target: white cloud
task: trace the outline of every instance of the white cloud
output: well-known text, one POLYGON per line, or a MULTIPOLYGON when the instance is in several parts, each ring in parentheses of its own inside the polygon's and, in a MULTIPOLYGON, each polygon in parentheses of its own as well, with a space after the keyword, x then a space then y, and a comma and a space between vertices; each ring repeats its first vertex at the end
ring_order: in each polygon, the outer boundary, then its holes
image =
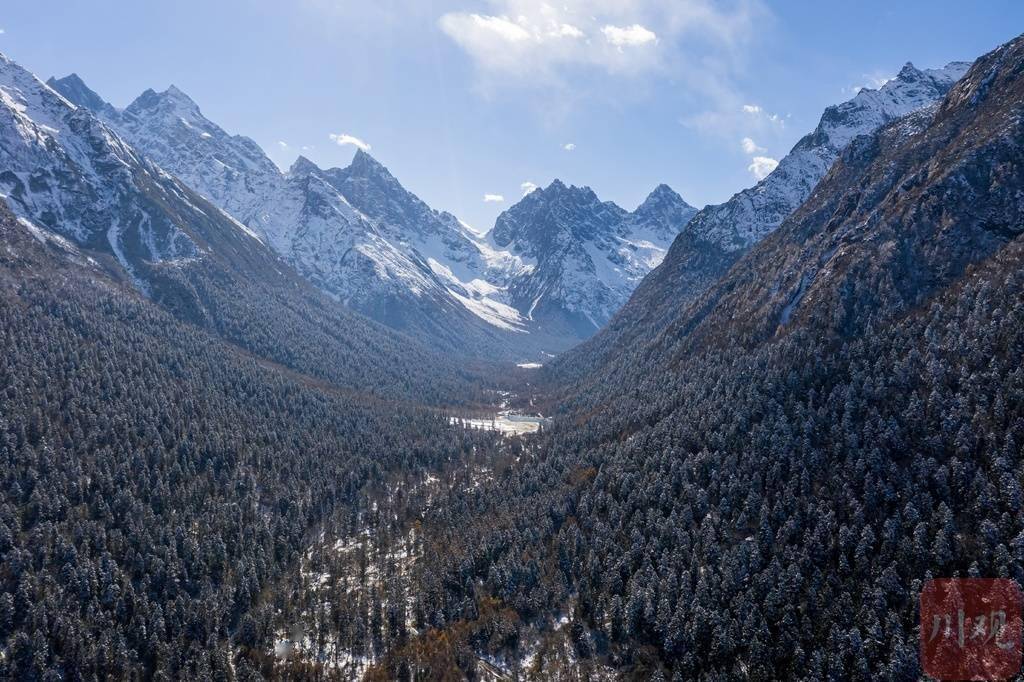
POLYGON ((862 90, 867 89, 878 90, 896 76, 883 74, 877 72, 874 74, 862 74, 863 83, 853 85, 848 88, 842 88, 841 90, 844 94, 852 92, 855 95, 862 90))
POLYGON ((447 12, 439 18, 440 29, 471 57, 485 85, 504 88, 516 84, 543 89, 553 83, 575 86, 581 82, 576 69, 581 66, 613 74, 634 74, 665 68, 683 79, 700 78, 692 75, 719 61, 733 61, 742 47, 764 29, 757 22, 764 13, 763 0, 563 0, 487 0, 488 9, 477 12, 447 12))
POLYGON ((528 195, 540 187, 534 183, 530 181, 525 181, 520 186, 523 192, 524 197, 528 195))
POLYGON ((485 33, 492 33, 495 37, 508 42, 516 43, 530 40, 532 34, 520 25, 505 17, 489 16, 484 16, 476 14, 470 14, 469 19, 475 29, 485 33))
POLYGON ((712 108, 694 115, 683 117, 681 123, 704 134, 716 135, 728 141, 731 147, 736 139, 740 139, 740 144, 746 154, 756 154, 765 152, 764 144, 767 139, 769 145, 781 142, 786 128, 786 117, 770 112, 761 105, 747 102, 737 97, 737 93, 727 87, 712 91, 712 108), (761 140, 762 144, 758 144, 753 140, 761 140))
POLYGON ((759 156, 754 156, 748 169, 757 180, 761 180, 773 171, 778 165, 778 160, 769 157, 759 156))
POLYGON ((289 148, 289 144, 284 141, 278 141, 277 143, 280 148, 284 150, 288 149, 289 148))
POLYGON ((365 142, 358 138, 348 134, 332 134, 328 137, 339 146, 353 145, 365 152, 371 151, 371 146, 365 142))
POLYGON ((505 200, 503 195, 495 194, 485 194, 482 200, 486 203, 501 203, 505 200))
POLYGON ((777 124, 781 127, 785 127, 785 122, 783 118, 777 114, 770 113, 759 105, 744 104, 742 107, 743 112, 756 118, 760 118, 772 123, 777 124))
MULTIPOLYGON (((440 18, 441 29, 471 56, 482 71, 524 75, 548 68, 549 64, 578 61, 586 43, 584 31, 576 25, 560 20, 553 11, 487 15, 472 13, 447 13, 440 18)), ((502 4, 522 4, 513 1, 502 4)))
POLYGON ((656 34, 638 23, 627 27, 621 27, 610 25, 604 26, 601 31, 609 43, 621 49, 628 46, 639 46, 658 41, 656 34))
POLYGON ((765 152, 766 149, 757 145, 753 139, 749 137, 744 137, 741 141, 741 145, 744 153, 751 155, 765 152))
POLYGON ((583 38, 585 35, 582 30, 577 27, 570 24, 562 24, 558 30, 558 35, 562 37, 577 38, 583 38))
POLYGON ((562 146, 565 151, 573 151, 576 149, 576 145, 573 143, 568 143, 562 146))
POLYGON ((878 89, 882 87, 887 83, 896 77, 892 75, 884 76, 879 76, 868 76, 864 87, 869 87, 873 89, 878 89))
POLYGON ((0 29, 0 35, 2 35, 6 33, 5 29, 1 28, 0 29))

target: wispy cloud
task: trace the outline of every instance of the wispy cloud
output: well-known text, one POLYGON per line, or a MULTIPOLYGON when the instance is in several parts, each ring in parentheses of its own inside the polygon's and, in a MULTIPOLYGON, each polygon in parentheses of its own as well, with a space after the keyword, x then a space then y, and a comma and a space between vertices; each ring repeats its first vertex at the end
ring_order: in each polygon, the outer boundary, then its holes
POLYGON ((848 87, 841 88, 841 93, 855 95, 865 89, 879 89, 895 77, 894 75, 880 72, 876 72, 872 74, 862 74, 862 82, 848 87))
POLYGON ((0 29, 0 35, 2 35, 6 33, 5 29, 1 28, 0 29))
POLYGON ((657 36, 654 32, 639 24, 634 24, 627 27, 621 27, 610 25, 604 26, 601 31, 607 41, 612 45, 621 49, 630 46, 638 46, 647 44, 657 42, 657 36))
POLYGON ((703 134, 718 136, 731 145, 735 144, 734 140, 740 137, 740 145, 745 154, 751 155, 765 152, 764 144, 756 144, 755 139, 767 138, 777 143, 786 131, 786 117, 768 110, 759 104, 744 102, 736 97, 736 92, 725 90, 716 102, 717 106, 695 115, 685 117, 680 121, 686 126, 692 128, 703 134))
POLYGON ((748 171, 759 181, 772 172, 778 165, 778 160, 769 157, 761 156, 755 156, 748 167, 748 171))
POLYGON ((520 186, 522 190, 524 197, 528 195, 539 188, 538 185, 530 181, 524 181, 520 186))
POLYGON ((280 148, 284 150, 288 149, 289 147, 288 143, 284 141, 278 141, 277 143, 280 148))
POLYGON ((450 12, 439 17, 440 28, 471 57, 483 80, 495 87, 518 85, 543 88, 554 82, 565 86, 579 81, 574 70, 583 67, 614 74, 635 74, 671 66, 674 73, 685 75, 690 72, 676 68, 687 64, 695 68, 715 61, 732 59, 734 53, 757 33, 757 18, 766 13, 759 0, 562 0, 488 0, 489 10, 482 12, 450 12))
POLYGON ((742 109, 743 113, 747 114, 753 117, 762 119, 772 123, 777 124, 781 127, 785 127, 785 121, 783 117, 774 113, 770 113, 759 105, 743 104, 742 109))
POLYGON ((354 136, 347 134, 332 134, 328 137, 339 146, 346 146, 350 145, 358 148, 365 152, 371 151, 371 146, 362 140, 354 136))
POLYGON ((563 145, 563 149, 570 152, 575 151, 576 147, 575 143, 568 143, 563 145))
POLYGON ((499 194, 485 194, 482 200, 486 203, 501 203, 505 201, 504 196, 499 194))
POLYGON ((766 152, 766 149, 756 144, 756 143, 751 137, 744 137, 741 141, 741 145, 745 154, 754 154, 766 152))

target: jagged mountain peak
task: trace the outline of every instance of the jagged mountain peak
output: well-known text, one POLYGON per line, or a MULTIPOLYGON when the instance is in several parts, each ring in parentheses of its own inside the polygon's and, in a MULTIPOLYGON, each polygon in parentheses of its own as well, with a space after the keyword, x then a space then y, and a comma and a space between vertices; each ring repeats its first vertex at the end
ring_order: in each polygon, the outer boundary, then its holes
POLYGON ((587 204, 600 205, 604 203, 599 198, 594 190, 588 186, 579 186, 572 184, 568 184, 556 178, 547 187, 543 187, 529 193, 505 212, 518 208, 527 207, 535 205, 543 205, 556 206, 564 204, 587 204))
POLYGON ((47 86, 57 92, 75 105, 86 109, 106 119, 117 115, 117 110, 89 87, 77 73, 72 73, 60 79, 52 77, 46 82, 47 86))
POLYGON ((666 184, 662 183, 656 187, 638 207, 635 213, 644 213, 665 208, 669 206, 677 207, 692 208, 676 191, 666 184))
POLYGON ((911 61, 907 61, 894 78, 882 85, 880 89, 884 88, 892 82, 912 83, 924 79, 933 79, 951 84, 960 78, 971 67, 971 62, 953 61, 940 68, 932 69, 918 69, 911 61))
POLYGON ((495 243, 501 246, 515 245, 516 250, 524 252, 535 252, 547 250, 544 245, 554 240, 565 240, 557 234, 563 233, 574 239, 590 239, 597 235, 614 231, 617 224, 628 212, 611 202, 602 202, 591 188, 565 184, 556 178, 549 186, 529 193, 518 202, 500 214, 491 233, 495 243))
POLYGON ((665 183, 661 183, 653 190, 649 196, 650 197, 667 195, 670 196, 674 196, 679 197, 678 193, 665 183))
POLYGON ((378 160, 366 151, 361 149, 357 149, 350 164, 346 169, 351 174, 365 177, 374 176, 382 176, 390 178, 394 178, 390 171, 378 160))
POLYGON ((895 79, 906 81, 914 80, 920 78, 924 73, 916 67, 911 61, 907 61, 902 67, 895 77, 895 79))
POLYGON ((675 237, 690 221, 697 214, 698 210, 685 201, 679 194, 666 184, 659 184, 631 215, 630 231, 639 237, 641 232, 669 246, 675 237))
POLYGON ((79 75, 74 72, 61 78, 51 77, 45 82, 48 86, 53 87, 57 85, 88 91, 90 94, 98 97, 95 92, 90 89, 79 75))
POLYGON ((147 89, 127 107, 126 114, 139 114, 145 111, 157 110, 174 114, 190 121, 205 120, 198 105, 185 93, 176 86, 172 85, 162 92, 157 92, 152 89, 147 89))
POLYGON ((183 91, 173 84, 172 84, 162 93, 165 97, 180 101, 185 101, 192 104, 195 104, 193 100, 183 91))
MULTIPOLYGON (((140 151, 254 230, 313 283, 348 304, 398 328, 451 327, 446 333, 483 339, 496 333, 535 331, 537 340, 520 337, 519 343, 537 343, 556 351, 593 332, 627 297, 641 277, 655 266, 688 216, 679 213, 690 208, 667 187, 657 189, 644 221, 613 203, 602 201, 590 187, 571 185, 558 178, 518 203, 522 218, 514 221, 528 231, 508 249, 497 246, 492 234, 479 234, 448 213, 436 211, 400 184, 386 166, 364 149, 357 149, 347 167, 322 169, 306 157, 299 156, 284 174, 251 139, 231 135, 204 117, 195 101, 173 85, 162 92, 147 90, 123 112, 108 113, 105 119, 140 151)), ((70 92, 81 90, 73 78, 62 84, 70 92)))
POLYGON ((736 194, 726 203, 704 207, 695 215, 673 243, 661 266, 640 284, 630 300, 618 313, 613 321, 588 345, 594 355, 577 354, 576 358, 592 367, 608 362, 624 349, 685 309, 707 291, 744 253, 771 233, 809 198, 852 139, 872 133, 881 127, 914 112, 929 119, 937 105, 971 65, 961 62, 953 62, 940 69, 921 70, 909 63, 901 69, 900 74, 876 90, 864 89, 847 102, 828 107, 815 130, 802 138, 771 173, 755 185, 736 194))
POLYGON ((288 170, 288 176, 300 176, 323 172, 316 164, 306 157, 302 155, 299 155, 288 170))
POLYGON ((869 133, 892 120, 922 108, 939 100, 968 69, 971 64, 964 62, 951 62, 942 68, 921 70, 908 61, 895 77, 887 81, 877 89, 863 88, 850 101, 827 107, 814 134, 815 143, 828 145, 835 151, 841 151, 855 136, 869 133))
POLYGON ((941 68, 921 70, 908 61, 896 76, 877 89, 862 89, 850 100, 826 108, 815 130, 802 138, 780 162, 775 170, 753 187, 739 192, 724 204, 706 207, 689 223, 694 243, 703 242, 733 254, 749 248, 773 230, 806 199, 845 147, 857 136, 868 134, 894 120, 933 105, 941 99, 971 65, 964 62, 952 62, 941 68))
POLYGON ((23 70, 22 67, 4 53, 0 51, 0 71, 14 69, 19 70, 23 70))
POLYGON ((627 299, 639 281, 661 262, 671 242, 696 211, 665 185, 659 186, 637 212, 632 213, 609 201, 602 201, 590 187, 568 185, 557 178, 546 187, 532 192, 501 214, 489 236, 493 244, 537 263, 528 273, 509 287, 513 305, 531 320, 568 329, 579 338, 585 338, 602 326, 627 299))
MULTIPOLYGON (((243 136, 231 135, 205 117, 196 102, 177 86, 172 85, 162 92, 147 89, 122 111, 106 108, 96 111, 100 119, 117 130, 119 134, 163 169, 173 174, 243 223, 249 225, 259 216, 260 205, 283 181, 283 175, 255 141, 243 136)), ((73 84, 55 80, 56 89, 70 99, 80 98, 73 84)))
MULTIPOLYGON (((78 105, 12 61, 4 60, 0 66, 0 138, 0 166, 8 171, 0 181, 0 193, 7 198, 10 209, 27 222, 60 235, 83 247, 104 255, 108 265, 133 282, 143 294, 155 294, 160 285, 160 268, 205 259, 221 259, 239 266, 263 268, 277 260, 251 231, 204 201, 200 196, 147 160, 88 109, 78 105)), ((77 85, 74 78, 63 85, 77 85)))
POLYGON ((443 231, 438 214, 414 194, 408 191, 384 165, 364 150, 358 149, 349 165, 344 168, 331 168, 322 172, 325 179, 354 206, 368 216, 396 228, 396 234, 425 234, 443 231))
POLYGON ((73 88, 80 91, 86 92, 91 96, 98 98, 100 97, 88 87, 84 81, 78 74, 74 72, 59 79, 55 77, 48 79, 46 84, 55 89, 54 85, 59 85, 64 87, 73 88))
MULTIPOLYGON (((420 210, 418 204, 422 204, 419 199, 407 191, 393 174, 379 161, 363 149, 357 149, 350 164, 344 168, 332 168, 324 171, 325 178, 346 196, 353 194, 362 197, 361 201, 375 203, 382 200, 387 196, 398 198, 405 204, 417 204, 416 211, 420 210)), ((425 203, 422 208, 426 208, 425 203)))

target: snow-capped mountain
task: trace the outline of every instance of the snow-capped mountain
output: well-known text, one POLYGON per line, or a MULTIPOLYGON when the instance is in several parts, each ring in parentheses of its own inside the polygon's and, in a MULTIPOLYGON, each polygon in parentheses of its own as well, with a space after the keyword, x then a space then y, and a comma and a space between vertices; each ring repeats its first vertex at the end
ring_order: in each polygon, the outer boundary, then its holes
POLYGON ((181 179, 258 234, 312 283, 345 304, 395 328, 436 338, 443 347, 479 350, 508 346, 507 337, 526 333, 519 313, 495 298, 500 288, 490 284, 496 268, 514 272, 515 260, 491 252, 483 241, 450 215, 432 210, 405 189, 380 163, 360 151, 349 168, 323 170, 302 156, 283 174, 256 143, 245 137, 231 135, 206 118, 190 98, 174 86, 161 93, 149 90, 120 112, 90 90, 76 75, 50 82, 53 87, 100 116, 160 166, 181 179))
POLYGON ((863 89, 852 100, 826 108, 815 130, 801 139, 773 172, 754 186, 739 192, 724 204, 708 206, 699 211, 672 244, 662 263, 637 286, 627 302, 598 334, 557 362, 556 371, 569 375, 582 375, 602 364, 609 363, 627 348, 654 338, 664 330, 664 321, 678 317, 730 269, 742 255, 781 225, 809 197, 850 142, 914 111, 927 116, 971 66, 965 62, 954 62, 941 69, 919 70, 908 62, 895 77, 877 90, 863 89))
POLYGON ((499 217, 489 237, 492 243, 532 264, 534 268, 509 282, 510 303, 532 320, 563 326, 579 338, 585 338, 604 325, 627 299, 639 281, 660 263, 673 239, 697 211, 665 185, 658 187, 636 211, 631 213, 611 202, 602 202, 590 188, 569 186, 557 180, 546 188, 533 191, 499 217))
POLYGON ((122 112, 112 107, 74 75, 49 83, 71 101, 94 112, 161 167, 175 175, 258 234, 312 283, 347 305, 395 328, 436 338, 446 346, 493 354, 534 356, 541 350, 555 353, 592 334, 627 299, 631 289, 662 259, 670 242, 695 211, 666 186, 659 187, 634 214, 598 201, 588 189, 590 203, 601 205, 607 224, 587 206, 566 209, 560 218, 561 236, 553 241, 544 237, 546 215, 533 213, 530 205, 548 193, 534 193, 508 212, 489 236, 478 233, 449 213, 433 209, 409 191, 379 162, 360 149, 347 168, 322 169, 301 157, 283 174, 252 139, 229 134, 205 117, 192 99, 173 86, 160 94, 149 89, 122 112))
POLYGON ((2 54, 0 59, 0 193, 25 226, 40 234, 56 234, 103 257, 110 256, 144 293, 152 293, 155 272, 160 264, 194 261, 216 252, 220 257, 272 269, 276 259, 251 230, 211 205, 129 146, 112 130, 84 108, 76 106, 2 54))
POLYGON ((88 87, 76 73, 61 79, 50 79, 47 84, 77 105, 89 109, 145 155, 240 221, 248 225, 256 216, 269 195, 280 185, 281 172, 253 140, 242 136, 232 136, 203 116, 198 106, 184 93, 173 85, 161 94, 149 89, 120 112, 88 87))
POLYGON ((966 62, 953 62, 940 69, 917 70, 909 61, 895 77, 877 89, 862 89, 852 100, 826 108, 815 131, 803 137, 780 162, 776 169, 756 185, 737 194, 724 204, 706 207, 694 219, 689 228, 700 239, 711 242, 727 251, 745 250, 774 229, 810 196, 811 192, 850 141, 859 135, 868 134, 895 119, 939 101, 971 65, 966 62))

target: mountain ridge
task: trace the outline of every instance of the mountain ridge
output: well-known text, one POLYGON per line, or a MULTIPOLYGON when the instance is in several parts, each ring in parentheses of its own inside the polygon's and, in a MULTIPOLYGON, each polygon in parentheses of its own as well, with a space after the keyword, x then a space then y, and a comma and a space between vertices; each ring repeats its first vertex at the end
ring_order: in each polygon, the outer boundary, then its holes
MULTIPOLYGON (((524 361, 559 352, 594 333, 622 305, 640 278, 660 261, 675 234, 695 211, 667 187, 655 189, 637 220, 635 240, 619 226, 615 239, 602 232, 599 245, 578 231, 565 237, 576 242, 574 249, 558 251, 570 264, 549 255, 542 260, 546 272, 536 272, 536 263, 537 234, 518 236, 518 250, 503 248, 494 237, 495 229, 482 236, 470 230, 452 214, 431 208, 403 187, 387 167, 360 148, 347 167, 322 169, 302 156, 283 174, 251 139, 229 134, 203 116, 197 104, 173 85, 160 94, 148 89, 122 112, 115 111, 76 76, 50 80, 52 85, 108 121, 151 158, 258 233, 314 284, 351 307, 404 332, 435 338, 446 349, 524 361), (308 180, 313 175, 334 189, 334 195, 324 184, 308 180)), ((589 218, 583 214, 567 222, 589 218)))
POLYGON ((562 379, 589 374, 629 348, 636 350, 655 336, 661 320, 676 318, 734 265, 749 249, 774 230, 808 198, 850 140, 913 111, 934 106, 971 65, 964 62, 951 62, 941 69, 919 70, 908 62, 895 77, 877 90, 864 89, 847 102, 827 107, 814 131, 804 136, 769 175, 750 188, 744 189, 722 204, 708 206, 698 212, 670 248, 659 266, 636 287, 630 298, 603 330, 553 363, 553 372, 562 379))
MULTIPOLYGON (((130 284, 135 291, 183 321, 195 325, 252 354, 320 379, 371 390, 381 377, 397 373, 426 397, 435 391, 422 377, 408 381, 423 369, 447 364, 420 344, 331 302, 297 273, 253 231, 153 163, 84 107, 79 108, 5 56, 0 54, 0 168, 0 192, 24 229, 48 244, 61 239, 74 247, 75 258, 109 277, 130 284), (391 358, 391 368, 383 366, 383 349, 394 349, 401 342, 405 360, 391 358)), ((444 385, 449 379, 435 375, 433 381, 444 385)), ((453 379, 463 372, 453 365, 453 379)))

